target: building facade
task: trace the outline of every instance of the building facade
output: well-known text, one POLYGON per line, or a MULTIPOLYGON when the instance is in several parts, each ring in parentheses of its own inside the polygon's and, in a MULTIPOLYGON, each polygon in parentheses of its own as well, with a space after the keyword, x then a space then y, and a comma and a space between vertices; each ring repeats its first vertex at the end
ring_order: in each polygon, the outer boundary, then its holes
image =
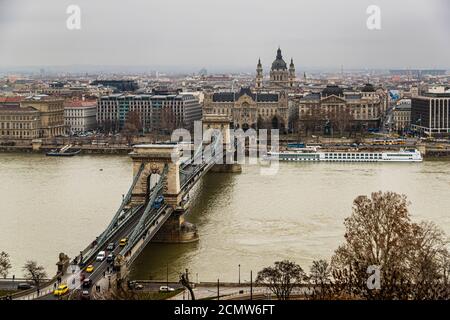
POLYGON ((39 136, 42 138, 51 138, 57 136, 63 135, 65 133, 64 110, 63 99, 50 97, 45 95, 38 95, 34 96, 28 97, 21 101, 20 106, 23 108, 27 108, 31 107, 39 111, 40 119, 40 132, 39 136))
POLYGON ((0 106, 0 138, 9 140, 24 139, 34 139, 40 137, 40 120, 39 111, 30 107, 21 108, 20 106, 0 106))
POLYGON ((396 106, 393 109, 392 115, 393 125, 393 129, 400 132, 403 132, 410 129, 411 121, 411 100, 409 99, 402 99, 402 100, 398 102, 396 106))
POLYGON ((69 100, 64 103, 64 115, 67 133, 82 133, 96 129, 97 125, 97 101, 93 100, 89 101, 83 100, 69 100))
POLYGON ((367 84, 365 87, 358 91, 352 90, 345 91, 341 88, 335 85, 329 85, 320 92, 307 94, 303 98, 299 99, 298 106, 298 114, 300 127, 306 128, 312 131, 321 131, 328 127, 327 131, 335 130, 342 132, 350 129, 363 130, 379 128, 381 118, 385 109, 385 97, 379 94, 372 85, 367 84))
POLYGON ((450 93, 446 92, 438 93, 432 93, 425 93, 420 96, 414 97, 411 100, 411 129, 418 133, 430 136, 450 136, 450 93))
POLYGON ((275 93, 270 93, 252 92, 250 88, 242 88, 237 92, 210 92, 205 94, 203 109, 203 113, 210 114, 226 115, 230 117, 235 128, 241 128, 245 130, 249 128, 259 129, 260 128, 274 128, 283 130, 287 128, 289 112, 288 111, 288 99, 287 94, 283 91, 275 93))
POLYGON ((6 98, 0 99, 0 133, 2 138, 13 139, 51 138, 60 135, 64 134, 65 130, 64 117, 63 100, 43 95, 35 95, 37 96, 6 98))
POLYGON ((262 64, 259 58, 256 70, 255 87, 258 90, 265 88, 268 89, 290 89, 295 87, 296 78, 295 67, 292 57, 290 62, 289 69, 283 58, 280 47, 278 48, 276 57, 271 66, 269 83, 265 86, 262 79, 264 78, 262 64))
POLYGON ((131 94, 114 94, 100 97, 98 101, 97 120, 98 125, 105 130, 110 129, 116 131, 123 129, 126 121, 128 113, 132 111, 137 113, 142 123, 142 128, 147 132, 154 130, 169 130, 182 127, 188 129, 193 128, 194 121, 201 120, 202 114, 202 110, 198 100, 194 95, 187 93, 160 92, 156 91, 150 94, 129 95, 131 94))

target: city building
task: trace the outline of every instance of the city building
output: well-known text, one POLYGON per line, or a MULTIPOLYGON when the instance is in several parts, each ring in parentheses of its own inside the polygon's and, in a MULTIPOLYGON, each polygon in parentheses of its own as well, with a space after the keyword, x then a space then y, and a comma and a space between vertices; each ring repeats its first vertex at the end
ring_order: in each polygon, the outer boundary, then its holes
POLYGON ((31 107, 25 107, 23 108, 18 105, 14 106, 0 106, 0 138, 9 140, 22 139, 34 139, 40 137, 40 122, 39 111, 31 107))
POLYGON ((205 93, 203 108, 203 112, 206 114, 228 115, 231 119, 235 128, 241 128, 245 130, 249 128, 272 128, 283 129, 287 128, 289 115, 288 106, 288 98, 285 91, 273 92, 252 92, 249 87, 244 87, 236 92, 211 92, 205 93))
POLYGON ((257 90, 264 89, 262 88, 271 89, 289 89, 295 86, 296 77, 295 70, 295 66, 292 57, 290 62, 289 69, 283 58, 280 47, 278 48, 276 57, 271 66, 269 84, 264 86, 263 80, 264 78, 262 65, 260 59, 258 61, 256 72, 255 86, 257 90))
POLYGON ((443 89, 435 89, 430 92, 425 93, 411 99, 411 129, 416 132, 430 136, 450 136, 450 108, 449 104, 450 96, 450 92, 443 89))
POLYGON ((138 88, 136 81, 132 80, 96 80, 91 83, 91 85, 101 85, 105 87, 110 87, 115 88, 116 93, 117 92, 124 92, 128 91, 131 92, 137 90, 138 88))
POLYGON ((300 125, 304 130, 317 131, 325 130, 330 134, 332 130, 341 132, 349 130, 363 130, 379 128, 380 124, 381 118, 386 108, 386 97, 382 92, 378 92, 371 84, 366 84, 361 90, 346 90, 336 85, 328 85, 320 92, 311 93, 306 95, 298 101, 298 114, 300 125))
POLYGON ((202 110, 198 100, 193 94, 167 91, 155 91, 151 93, 134 95, 130 94, 114 94, 100 97, 98 101, 97 120, 98 125, 104 130, 111 130, 115 131, 123 129, 129 112, 133 111, 138 114, 144 131, 147 132, 154 130, 169 130, 181 127, 192 130, 194 121, 201 120, 202 114, 202 110))
POLYGON ((423 70, 417 69, 393 69, 395 70, 390 70, 390 74, 392 75, 409 76, 419 77, 427 75, 437 76, 441 76, 446 74, 446 70, 444 69, 421 69, 423 70))
POLYGON ((15 97, 0 98, 0 132, 2 138, 16 139, 51 138, 65 133, 63 100, 43 95, 34 95, 36 96, 24 97, 17 96, 15 97))
POLYGON ((65 133, 64 110, 63 99, 53 97, 45 95, 36 95, 25 98, 19 105, 23 108, 27 108, 31 107, 39 111, 40 118, 39 137, 44 138, 51 138, 57 136, 63 135, 65 133))
POLYGON ((64 102, 64 115, 67 133, 82 133, 96 129, 97 125, 97 100, 77 100, 71 100, 64 102))
POLYGON ((392 115, 393 125, 393 129, 400 132, 403 132, 410 129, 411 119, 411 99, 403 99, 399 101, 398 101, 396 106, 393 109, 392 115))

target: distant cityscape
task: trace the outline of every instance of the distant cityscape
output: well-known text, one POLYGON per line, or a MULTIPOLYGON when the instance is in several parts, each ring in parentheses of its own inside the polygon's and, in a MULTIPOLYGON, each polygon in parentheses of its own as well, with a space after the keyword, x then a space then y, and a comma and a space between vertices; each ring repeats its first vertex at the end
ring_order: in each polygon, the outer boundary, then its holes
POLYGON ((88 74, 82 75, 69 75, 47 74, 43 68, 39 74, 22 75, 6 74, 0 80, 0 137, 3 143, 21 143, 31 139, 79 135, 96 132, 109 133, 124 132, 128 120, 136 133, 169 132, 180 127, 191 129, 194 121, 201 120, 203 114, 218 114, 228 116, 234 128, 279 128, 282 134, 295 133, 332 135, 336 134, 372 132, 393 132, 426 136, 448 136, 450 132, 449 117, 449 74, 444 70, 391 70, 386 73, 355 72, 319 73, 296 72, 293 58, 287 64, 279 47, 271 64, 257 60, 255 74, 209 74, 205 68, 196 74, 184 75, 168 75, 156 72, 149 75, 88 74), (270 66, 270 72, 263 72, 270 66))

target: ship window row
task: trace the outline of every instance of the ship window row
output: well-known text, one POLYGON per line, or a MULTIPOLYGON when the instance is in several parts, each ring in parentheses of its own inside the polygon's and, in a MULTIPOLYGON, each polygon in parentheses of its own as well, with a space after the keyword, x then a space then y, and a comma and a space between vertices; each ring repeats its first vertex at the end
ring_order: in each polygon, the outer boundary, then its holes
POLYGON ((369 158, 377 159, 381 159, 382 155, 380 154, 372 154, 374 153, 366 154, 352 154, 330 153, 326 153, 325 156, 326 159, 347 158, 360 158, 371 159, 369 158))

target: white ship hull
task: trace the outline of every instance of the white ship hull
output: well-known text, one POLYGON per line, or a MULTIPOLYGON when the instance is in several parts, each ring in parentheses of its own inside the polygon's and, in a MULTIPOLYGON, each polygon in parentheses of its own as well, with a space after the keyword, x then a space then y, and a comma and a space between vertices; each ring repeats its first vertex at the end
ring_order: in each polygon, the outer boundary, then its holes
POLYGON ((314 162, 324 161, 325 162, 422 162, 423 160, 419 150, 401 150, 399 151, 369 152, 363 152, 359 151, 351 152, 341 152, 337 151, 329 152, 325 151, 315 152, 289 151, 279 152, 269 152, 265 159, 269 160, 290 161, 297 162, 301 161, 314 162))

